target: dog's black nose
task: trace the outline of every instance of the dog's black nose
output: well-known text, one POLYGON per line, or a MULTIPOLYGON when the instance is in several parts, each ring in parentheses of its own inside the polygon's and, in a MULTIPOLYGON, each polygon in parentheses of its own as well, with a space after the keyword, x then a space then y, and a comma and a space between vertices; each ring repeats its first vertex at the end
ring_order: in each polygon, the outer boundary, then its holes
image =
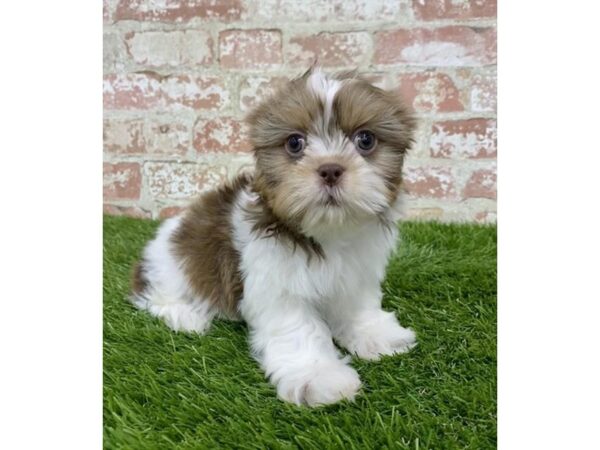
POLYGON ((337 184, 342 175, 345 170, 341 165, 332 163, 322 165, 317 169, 318 175, 322 178, 324 182, 330 186, 337 184))

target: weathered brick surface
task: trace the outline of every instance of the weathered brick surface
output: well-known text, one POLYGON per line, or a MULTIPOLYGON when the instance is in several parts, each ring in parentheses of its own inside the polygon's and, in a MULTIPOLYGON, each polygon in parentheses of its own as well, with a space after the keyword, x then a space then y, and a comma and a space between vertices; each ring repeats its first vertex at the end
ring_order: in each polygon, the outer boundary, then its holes
POLYGON ((262 20, 269 20, 274 22, 291 20, 303 23, 316 23, 334 20, 342 22, 352 20, 367 21, 388 20, 409 14, 410 5, 404 0, 293 0, 263 0, 247 2, 251 9, 249 16, 262 20))
POLYGON ((103 0, 104 193, 106 214, 164 218, 177 213, 194 195, 214 186, 251 164, 251 154, 242 119, 250 110, 276 90, 285 80, 300 75, 315 61, 332 71, 356 69, 379 87, 399 93, 419 121, 415 144, 408 154, 404 177, 407 196, 406 216, 413 219, 495 221, 497 135, 496 106, 496 1, 490 0, 161 0, 103 0))
POLYGON ((431 156, 438 158, 485 158, 496 157, 497 128, 495 120, 481 119, 470 119, 466 120, 462 120, 439 122, 433 124, 430 142, 431 156))
POLYGON ((116 109, 120 109, 143 110, 161 106, 161 88, 159 79, 145 74, 112 74, 104 76, 103 91, 104 106, 105 110, 116 109))
POLYGON ((253 76, 247 77, 241 82, 239 89, 240 97, 240 102, 239 107, 242 112, 246 112, 250 110, 276 91, 278 87, 283 85, 287 79, 286 77, 278 76, 271 77, 261 76, 253 76))
POLYGON ((144 165, 144 174, 148 182, 149 191, 154 198, 176 200, 188 199, 200 193, 215 187, 225 180, 234 176, 237 171, 244 167, 248 167, 249 160, 236 161, 207 159, 192 163, 181 163, 149 162, 144 165))
POLYGON ((150 192, 155 198, 162 199, 187 199, 200 192, 218 184, 225 178, 226 173, 223 168, 216 169, 190 163, 185 164, 160 162, 161 163, 146 163, 144 167, 144 174, 148 180, 150 192))
POLYGON ((152 217, 151 212, 136 206, 122 206, 104 203, 103 210, 104 214, 119 216, 125 216, 139 218, 148 219, 152 217))
POLYGON ((334 13, 338 17, 340 21, 348 21, 352 20, 365 21, 389 21, 395 18, 407 17, 409 14, 408 2, 405 0, 332 0, 334 13))
POLYGON ((369 52, 371 39, 370 34, 363 32, 328 33, 324 32, 313 35, 292 37, 287 48, 286 55, 287 63, 294 66, 307 67, 316 61, 324 67, 351 67, 364 65, 370 57, 369 52))
POLYGON ((181 66, 210 65, 213 60, 213 41, 208 31, 194 30, 188 31, 177 31, 163 32, 159 31, 137 32, 128 33, 125 37, 127 50, 135 63, 149 67, 169 66, 174 67, 181 66))
POLYGON ((126 67, 127 53, 123 38, 119 34, 111 33, 103 33, 103 69, 105 73, 114 73, 122 71, 126 67))
POLYGON ((104 120, 103 134, 104 148, 106 152, 120 154, 128 154, 145 153, 144 121, 139 119, 127 119, 123 120, 113 119, 104 120))
POLYGON ((410 64, 422 66, 471 66, 495 64, 496 60, 496 28, 479 28, 463 26, 449 26, 438 28, 427 28, 405 29, 379 32, 375 34, 375 52, 374 59, 376 64, 386 65, 401 64, 410 64))
POLYGON ((103 22, 106 23, 111 21, 111 13, 109 9, 109 5, 107 1, 108 0, 103 0, 103 22))
POLYGON ((228 117, 221 117, 216 119, 199 120, 194 127, 194 136, 193 145, 197 152, 201 153, 224 152, 247 152, 251 150, 242 122, 238 120, 228 117))
POLYGON ((463 0, 459 1, 453 0, 413 0, 412 3, 416 18, 423 20, 452 19, 494 18, 496 17, 497 4, 496 0, 463 0))
POLYGON ((105 200, 117 200, 121 199, 126 200, 136 200, 140 198, 141 178, 140 165, 137 163, 130 163, 123 162, 115 164, 104 163, 103 169, 104 173, 104 185, 103 194, 105 200))
POLYGON ((473 172, 469 179, 463 192, 463 198, 486 198, 495 200, 497 195, 496 190, 497 177, 495 169, 480 169, 473 172))
POLYGON ((173 155, 182 156, 191 148, 191 126, 186 121, 168 117, 151 119, 146 123, 145 130, 145 136, 147 152, 151 154, 173 155))
POLYGON ((456 194, 454 178, 450 169, 438 167, 409 167, 405 169, 404 176, 405 187, 408 193, 413 196, 440 198, 447 198, 454 197, 456 194))
POLYGON ((191 146, 191 126, 184 121, 168 117, 163 118, 135 119, 120 119, 116 118, 104 120, 103 133, 104 151, 112 156, 153 154, 162 155, 184 155, 191 146))
POLYGON ((179 0, 181 1, 167 0, 158 1, 152 0, 119 0, 116 10, 114 20, 132 20, 154 22, 173 22, 177 23, 186 22, 198 18, 208 20, 217 20, 227 22, 239 19, 243 13, 244 9, 242 0, 179 0))
POLYGON ((162 83, 163 102, 166 108, 176 109, 209 110, 219 110, 228 105, 230 100, 230 94, 224 86, 223 80, 217 77, 209 76, 199 76, 181 75, 166 78, 162 83))
POLYGON ((496 222, 497 218, 497 213, 494 211, 481 211, 477 213, 476 213, 474 218, 476 222, 483 223, 492 223, 496 222))
POLYGON ((457 112, 465 109, 460 98, 460 93, 451 78, 445 74, 430 72, 405 74, 400 76, 400 86, 399 90, 402 97, 415 111, 424 112, 457 112))
POLYGON ((482 112, 495 113, 497 106, 497 98, 496 71, 484 71, 486 72, 474 74, 470 82, 470 109, 474 112, 482 112))
POLYGON ((444 213, 443 209, 438 207, 426 207, 422 208, 408 208, 406 215, 410 220, 434 220, 441 219, 444 213))
POLYGON ((105 76, 103 88, 104 104, 105 110, 187 109, 202 110, 218 110, 229 104, 229 93, 219 78, 210 76, 197 76, 183 75, 162 77, 153 72, 135 73, 125 75, 113 74, 105 76))
POLYGON ((276 67, 281 64, 282 60, 281 39, 281 32, 278 30, 226 30, 219 33, 219 42, 220 66, 226 69, 262 69, 276 67))

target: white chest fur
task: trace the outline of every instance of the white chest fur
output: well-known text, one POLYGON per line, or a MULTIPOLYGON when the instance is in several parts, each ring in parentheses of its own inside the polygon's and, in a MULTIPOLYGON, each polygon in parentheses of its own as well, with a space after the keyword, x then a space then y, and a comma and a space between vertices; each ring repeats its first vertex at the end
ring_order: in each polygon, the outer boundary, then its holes
POLYGON ((322 236, 318 240, 323 250, 324 258, 313 255, 310 259, 302 248, 295 248, 284 239, 264 238, 251 231, 252 225, 245 216, 243 210, 244 202, 252 201, 248 194, 242 193, 234 210, 233 221, 236 246, 241 255, 241 270, 243 274, 245 287, 254 290, 270 291, 274 294, 303 298, 310 301, 320 302, 332 297, 339 297, 356 292, 366 285, 378 284, 384 277, 387 260, 394 247, 398 232, 394 227, 387 228, 375 219, 369 222, 322 236))

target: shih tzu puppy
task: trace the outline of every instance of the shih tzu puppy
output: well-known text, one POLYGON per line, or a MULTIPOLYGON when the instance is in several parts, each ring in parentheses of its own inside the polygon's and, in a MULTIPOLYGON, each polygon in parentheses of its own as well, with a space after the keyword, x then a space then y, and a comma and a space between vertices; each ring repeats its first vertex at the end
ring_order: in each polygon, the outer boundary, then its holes
POLYGON ((217 189, 202 195, 179 216, 165 221, 145 250, 134 274, 132 299, 137 306, 162 319, 173 329, 204 334, 215 316, 247 321, 252 352, 284 401, 313 406, 354 398, 362 383, 357 374, 333 343, 366 360, 407 351, 416 344, 414 331, 401 327, 394 313, 383 311, 380 283, 384 278, 387 260, 396 244, 403 160, 413 141, 414 121, 395 94, 379 89, 353 73, 327 75, 319 69, 313 69, 293 80, 251 112, 247 120, 256 164, 254 172, 243 174, 217 189))

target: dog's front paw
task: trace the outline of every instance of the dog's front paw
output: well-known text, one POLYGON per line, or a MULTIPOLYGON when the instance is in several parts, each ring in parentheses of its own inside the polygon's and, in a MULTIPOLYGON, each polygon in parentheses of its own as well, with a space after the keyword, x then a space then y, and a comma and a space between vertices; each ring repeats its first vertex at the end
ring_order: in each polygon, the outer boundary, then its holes
POLYGON ((322 405, 332 404, 344 399, 353 400, 361 386, 361 382, 357 372, 352 368, 340 362, 333 364, 317 364, 313 367, 300 370, 282 378, 277 385, 278 395, 282 400, 300 405, 305 404, 312 407, 322 405))
POLYGON ((413 330, 400 326, 393 313, 389 313, 381 311, 379 317, 361 323, 359 322, 345 332, 343 336, 339 339, 340 343, 350 352, 361 358, 371 360, 377 360, 384 355, 390 355, 407 352, 412 348, 417 345, 416 336, 413 330))

